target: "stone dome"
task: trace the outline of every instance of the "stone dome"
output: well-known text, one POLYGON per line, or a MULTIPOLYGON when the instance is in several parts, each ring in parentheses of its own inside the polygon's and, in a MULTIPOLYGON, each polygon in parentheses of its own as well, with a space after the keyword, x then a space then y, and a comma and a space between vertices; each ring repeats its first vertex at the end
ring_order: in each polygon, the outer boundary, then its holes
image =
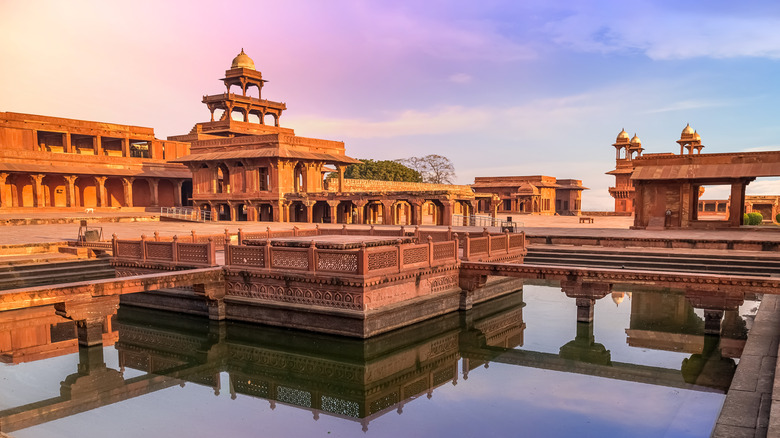
POLYGON ((616 140, 618 141, 616 142, 621 142, 621 140, 627 140, 630 138, 628 133, 623 129, 618 135, 616 140))
POLYGON ((635 134, 634 135, 632 139, 631 137, 630 144, 635 145, 641 145, 641 141, 639 137, 635 134))
POLYGON ((701 138, 699 134, 695 131, 694 130, 694 134, 693 136, 695 140, 701 140, 701 138))
POLYGON ((681 134, 681 135, 685 136, 686 135, 692 135, 696 132, 690 126, 688 123, 685 128, 683 130, 681 134))
POLYGON ((245 68, 255 70, 255 65, 253 61, 249 56, 245 54, 242 48, 240 53, 234 58, 231 65, 231 69, 238 68, 245 68))

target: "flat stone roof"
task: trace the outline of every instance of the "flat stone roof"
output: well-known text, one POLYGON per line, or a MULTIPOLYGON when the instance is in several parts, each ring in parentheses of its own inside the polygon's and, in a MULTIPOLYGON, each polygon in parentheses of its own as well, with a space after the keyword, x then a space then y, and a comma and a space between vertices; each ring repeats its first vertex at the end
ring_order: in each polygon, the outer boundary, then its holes
MULTIPOLYGON (((399 240, 403 243, 412 243, 416 239, 413 237, 391 236, 371 236, 349 235, 323 235, 317 236, 287 237, 270 239, 270 245, 278 247, 300 247, 305 248, 310 246, 312 241, 318 249, 352 249, 359 248, 364 244, 369 247, 396 245, 399 240)), ((269 239, 246 239, 243 243, 247 245, 266 245, 269 239)))

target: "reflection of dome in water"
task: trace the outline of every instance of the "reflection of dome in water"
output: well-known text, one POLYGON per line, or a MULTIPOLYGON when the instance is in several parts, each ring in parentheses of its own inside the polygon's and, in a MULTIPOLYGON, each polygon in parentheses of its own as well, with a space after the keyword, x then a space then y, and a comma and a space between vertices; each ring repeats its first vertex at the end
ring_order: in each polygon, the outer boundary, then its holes
POLYGON ((240 53, 234 58, 231 65, 231 69, 236 68, 245 68, 255 70, 255 65, 253 61, 249 56, 245 54, 242 48, 240 53))
POLYGON ((622 292, 612 292, 611 295, 613 301, 616 305, 617 306, 624 300, 625 294, 622 292))

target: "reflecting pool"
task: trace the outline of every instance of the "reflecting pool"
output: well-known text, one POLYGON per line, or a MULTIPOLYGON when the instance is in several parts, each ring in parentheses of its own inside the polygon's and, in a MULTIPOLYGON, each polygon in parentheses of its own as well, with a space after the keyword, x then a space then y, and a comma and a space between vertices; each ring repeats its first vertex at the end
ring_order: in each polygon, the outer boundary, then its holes
POLYGON ((708 437, 714 425, 744 344, 757 303, 748 301, 739 309, 719 313, 719 335, 705 327, 705 312, 692 307, 683 292, 622 285, 596 301, 592 323, 577 322, 577 305, 555 284, 525 284, 522 290, 474 307, 471 311, 454 313, 365 341, 169 314, 124 306, 104 324, 104 347, 77 348, 73 325, 47 315, 45 310, 0 314, 0 407, 0 431, 15 437, 211 437, 215 436, 332 437, 481 437, 486 436, 605 437, 708 437))

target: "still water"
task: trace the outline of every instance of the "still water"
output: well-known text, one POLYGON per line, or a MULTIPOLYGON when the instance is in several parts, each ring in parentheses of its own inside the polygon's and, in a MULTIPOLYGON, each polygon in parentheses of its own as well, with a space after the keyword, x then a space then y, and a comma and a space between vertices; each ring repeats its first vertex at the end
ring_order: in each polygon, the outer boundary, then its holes
POLYGON ((525 285, 521 291, 475 307, 472 311, 456 313, 365 341, 231 323, 216 323, 206 320, 126 307, 121 308, 106 331, 117 334, 115 344, 67 354, 41 353, 41 347, 28 347, 27 356, 6 352, 0 365, 0 430, 14 437, 211 437, 215 436, 322 437, 470 437, 501 436, 556 437, 708 437, 722 405, 751 321, 746 315, 758 305, 749 301, 738 311, 724 312, 721 336, 705 335, 703 313, 691 307, 681 292, 621 287, 596 302, 594 322, 577 323, 575 300, 567 297, 557 285, 525 285))

